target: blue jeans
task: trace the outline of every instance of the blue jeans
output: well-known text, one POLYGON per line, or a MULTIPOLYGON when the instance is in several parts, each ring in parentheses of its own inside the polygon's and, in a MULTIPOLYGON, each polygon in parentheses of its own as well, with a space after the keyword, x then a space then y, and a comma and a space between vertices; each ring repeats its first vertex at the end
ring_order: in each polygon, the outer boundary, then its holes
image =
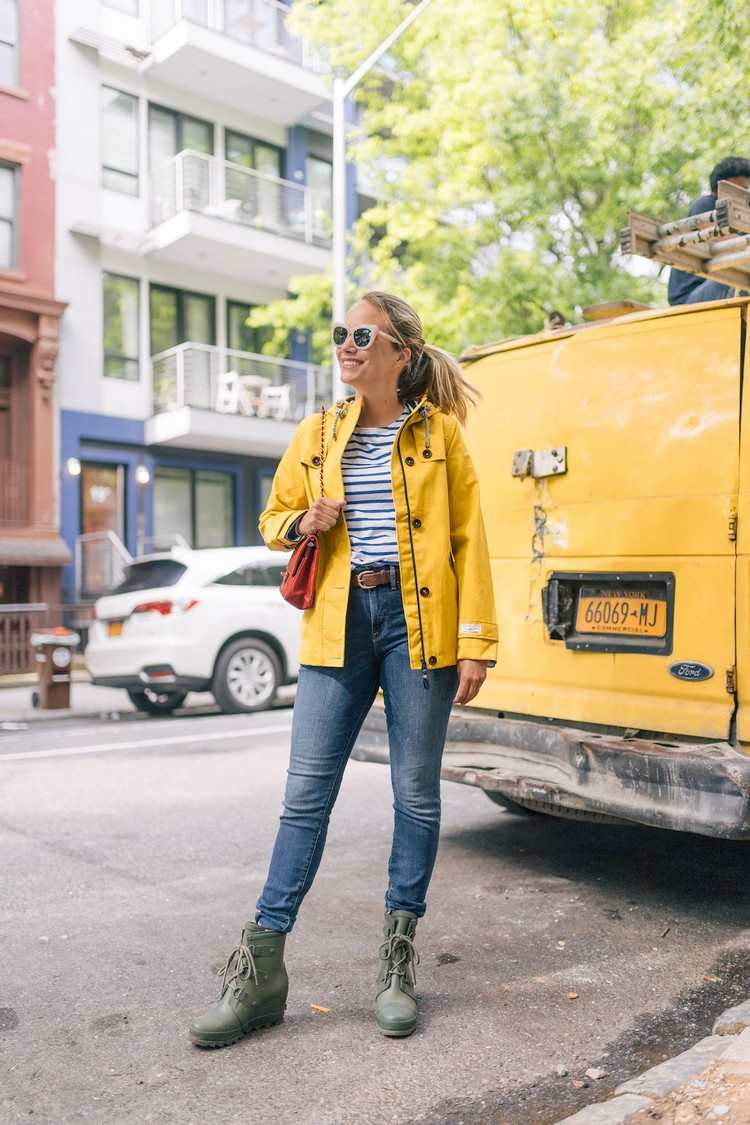
POLYGON ((426 894, 437 853, 440 819, 440 771, 448 721, 458 682, 457 666, 453 665, 428 672, 429 687, 425 691, 420 670, 410 669, 405 618, 394 566, 390 586, 350 590, 346 623, 345 662, 342 668, 301 665, 293 716, 290 760, 283 808, 266 883, 257 902, 256 922, 283 933, 292 930, 302 900, 312 884, 323 853, 330 816, 350 753, 379 687, 383 689, 389 741, 395 820, 385 900, 386 909, 405 910, 424 915, 426 894))

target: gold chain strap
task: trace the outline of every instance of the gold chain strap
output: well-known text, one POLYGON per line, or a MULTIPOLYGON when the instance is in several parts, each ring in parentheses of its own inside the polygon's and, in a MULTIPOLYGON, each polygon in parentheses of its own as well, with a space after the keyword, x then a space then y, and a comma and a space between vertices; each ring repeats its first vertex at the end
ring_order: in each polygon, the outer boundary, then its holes
POLYGON ((324 462, 324 441, 325 425, 326 409, 324 403, 321 407, 321 428, 320 451, 320 497, 323 498, 324 494, 323 472, 324 462))

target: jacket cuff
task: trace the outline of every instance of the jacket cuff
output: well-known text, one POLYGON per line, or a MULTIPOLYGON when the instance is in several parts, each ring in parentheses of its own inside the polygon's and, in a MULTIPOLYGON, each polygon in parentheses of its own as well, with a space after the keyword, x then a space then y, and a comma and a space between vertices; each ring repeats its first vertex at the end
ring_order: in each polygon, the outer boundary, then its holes
POLYGON ((465 659, 480 660, 496 663, 498 643, 497 639, 491 639, 478 636, 468 637, 459 635, 457 649, 457 660, 465 659))
POLYGON ((303 538, 303 534, 299 530, 299 523, 303 517, 301 515, 296 517, 286 530, 283 536, 287 541, 294 542, 299 542, 303 538))

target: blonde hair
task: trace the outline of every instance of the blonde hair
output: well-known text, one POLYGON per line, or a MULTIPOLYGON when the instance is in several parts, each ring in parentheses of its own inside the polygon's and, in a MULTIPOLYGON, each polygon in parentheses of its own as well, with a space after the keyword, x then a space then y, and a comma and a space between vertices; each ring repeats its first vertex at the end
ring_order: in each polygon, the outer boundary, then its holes
POLYGON ((426 343, 420 318, 413 308, 402 298, 380 291, 369 291, 359 299, 379 309, 387 318, 394 335, 402 347, 411 349, 411 359, 399 376, 397 392, 400 399, 420 398, 424 394, 445 413, 454 414, 462 424, 466 421, 469 405, 475 405, 480 392, 464 378, 461 368, 453 356, 445 350, 426 343))

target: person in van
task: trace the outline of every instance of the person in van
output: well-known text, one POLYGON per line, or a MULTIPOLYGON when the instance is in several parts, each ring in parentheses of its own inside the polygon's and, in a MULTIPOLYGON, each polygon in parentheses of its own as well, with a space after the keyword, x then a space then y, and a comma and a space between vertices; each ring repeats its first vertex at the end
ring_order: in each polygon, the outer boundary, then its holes
MULTIPOLYGON (((734 295, 734 288, 720 282, 705 279, 672 267, 668 285, 668 300, 670 305, 690 304, 722 299, 734 295)), ((702 195, 694 201, 689 210, 689 216, 712 210, 716 207, 718 183, 722 180, 727 180, 744 188, 750 186, 750 160, 736 156, 727 156, 715 165, 710 175, 710 192, 702 195)))
POLYGON ((300 660, 284 806, 265 884, 237 945, 226 962, 220 998, 190 1026, 190 1039, 200 1047, 218 1047, 234 1043, 254 1029, 282 1022, 287 996, 284 944, 322 859, 330 816, 353 745, 379 689, 383 691, 390 755, 394 818, 374 1004, 376 1025, 386 1037, 407 1037, 417 1025, 415 929, 426 908, 426 896, 439 844, 441 760, 452 706, 472 700, 495 660, 498 639, 488 547, 481 510, 477 476, 460 428, 475 394, 452 355, 425 342, 420 318, 404 300, 383 292, 369 292, 350 310, 346 323, 333 324, 332 334, 342 377, 355 394, 300 423, 278 467, 259 527, 268 548, 288 551, 300 536, 319 535, 319 562, 314 604, 303 615, 300 660))

